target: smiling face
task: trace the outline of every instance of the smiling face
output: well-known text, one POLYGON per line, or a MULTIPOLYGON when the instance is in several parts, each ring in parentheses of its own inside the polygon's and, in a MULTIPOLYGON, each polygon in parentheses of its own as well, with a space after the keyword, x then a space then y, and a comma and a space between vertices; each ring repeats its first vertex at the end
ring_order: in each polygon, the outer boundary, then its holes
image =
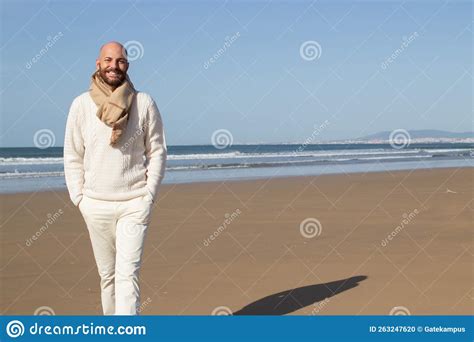
POLYGON ((116 42, 106 43, 101 49, 99 56, 96 62, 96 68, 99 72, 100 77, 109 85, 114 89, 122 84, 126 78, 127 72, 129 65, 127 58, 126 51, 122 45, 116 42))

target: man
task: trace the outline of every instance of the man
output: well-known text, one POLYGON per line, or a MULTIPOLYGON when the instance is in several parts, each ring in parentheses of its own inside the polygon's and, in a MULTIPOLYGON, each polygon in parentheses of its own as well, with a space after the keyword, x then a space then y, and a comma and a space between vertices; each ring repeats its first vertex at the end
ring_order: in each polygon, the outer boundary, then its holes
POLYGON ((104 315, 137 315, 140 304, 139 273, 144 241, 154 201, 157 197, 158 189, 164 176, 167 150, 161 117, 155 102, 148 94, 136 90, 127 75, 129 66, 126 49, 119 43, 111 42, 102 46, 96 65, 96 71, 92 76, 90 89, 75 99, 71 106, 66 125, 64 148, 64 165, 66 182, 70 197, 73 203, 78 206, 87 226, 100 278, 102 304, 104 315))

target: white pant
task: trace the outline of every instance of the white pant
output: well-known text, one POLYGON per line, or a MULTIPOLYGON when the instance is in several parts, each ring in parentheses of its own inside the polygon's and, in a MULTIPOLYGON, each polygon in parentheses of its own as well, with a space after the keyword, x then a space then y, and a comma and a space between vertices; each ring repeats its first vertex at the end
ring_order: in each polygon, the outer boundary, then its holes
POLYGON ((138 309, 140 305, 140 290, 138 281, 145 236, 149 223, 153 205, 150 196, 145 195, 130 200, 120 201, 113 201, 99 200, 84 196, 78 205, 87 225, 100 278, 102 306, 104 315, 138 315, 138 309))

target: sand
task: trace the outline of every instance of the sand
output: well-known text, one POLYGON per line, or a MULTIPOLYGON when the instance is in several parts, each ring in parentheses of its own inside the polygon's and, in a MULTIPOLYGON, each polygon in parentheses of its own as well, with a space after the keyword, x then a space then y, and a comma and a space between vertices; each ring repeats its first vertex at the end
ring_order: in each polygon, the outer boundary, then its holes
MULTIPOLYGON (((354 315, 373 315, 408 312, 414 315, 473 314, 473 168, 332 175, 162 186, 160 198, 154 210, 145 248, 141 275, 142 297, 141 315, 202 315, 231 312, 235 314, 354 315)), ((0 306, 2 314, 32 315, 36 310, 52 310, 55 314, 74 315, 101 314, 99 280, 86 227, 78 209, 74 207, 65 191, 1 195, 1 289, 0 306)))

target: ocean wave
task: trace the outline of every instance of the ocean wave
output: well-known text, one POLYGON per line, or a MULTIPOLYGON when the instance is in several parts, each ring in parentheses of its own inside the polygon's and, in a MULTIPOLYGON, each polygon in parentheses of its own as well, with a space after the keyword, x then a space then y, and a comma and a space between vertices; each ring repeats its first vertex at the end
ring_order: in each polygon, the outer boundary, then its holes
MULTIPOLYGON (((464 147, 450 146, 431 146, 412 147, 399 150, 384 146, 369 148, 353 148, 349 146, 345 148, 315 150, 315 147, 300 150, 299 145, 290 150, 283 148, 272 150, 267 146, 256 146, 255 149, 218 151, 208 147, 204 149, 184 149, 174 151, 168 155, 167 171, 179 171, 232 169, 300 166, 334 164, 403 161, 446 159, 469 159, 474 157, 473 149, 469 146, 464 147)), ((53 154, 49 157, 44 154, 29 154, 4 154, 0 159, 0 179, 52 177, 64 177, 62 152, 53 154)))
MULTIPOLYGON (((360 158, 358 157, 352 157, 313 159, 287 160, 273 160, 253 162, 231 161, 223 163, 198 163, 187 165, 168 165, 165 171, 182 171, 205 170, 218 170, 231 169, 254 168, 285 167, 312 166, 357 163, 386 162, 426 160, 441 157, 448 157, 456 158, 456 156, 450 155, 444 155, 440 156, 436 154, 434 155, 395 155, 373 156, 360 158)), ((17 172, 8 172, 0 173, 0 179, 25 178, 56 177, 64 177, 64 171, 23 172, 15 171, 17 172)))
POLYGON ((1 157, 0 160, 0 164, 3 165, 32 165, 55 164, 62 164, 63 162, 63 158, 61 157, 33 157, 29 158, 23 157, 1 157))
MULTIPOLYGON (((473 151, 470 149, 424 149, 403 150, 385 149, 377 149, 349 150, 313 151, 298 151, 266 152, 258 153, 233 151, 225 153, 202 153, 180 154, 168 154, 168 160, 178 161, 183 160, 191 160, 232 159, 278 158, 323 158, 352 157, 350 156, 365 157, 391 155, 399 155, 403 156, 412 155, 428 155, 436 153, 439 154, 450 154, 469 155, 473 151)), ((0 165, 36 165, 63 164, 63 157, 0 157, 0 165)))
POLYGON ((57 177, 64 176, 64 172, 63 171, 59 171, 57 172, 14 172, 0 173, 0 179, 24 178, 31 178, 50 177, 57 177))

